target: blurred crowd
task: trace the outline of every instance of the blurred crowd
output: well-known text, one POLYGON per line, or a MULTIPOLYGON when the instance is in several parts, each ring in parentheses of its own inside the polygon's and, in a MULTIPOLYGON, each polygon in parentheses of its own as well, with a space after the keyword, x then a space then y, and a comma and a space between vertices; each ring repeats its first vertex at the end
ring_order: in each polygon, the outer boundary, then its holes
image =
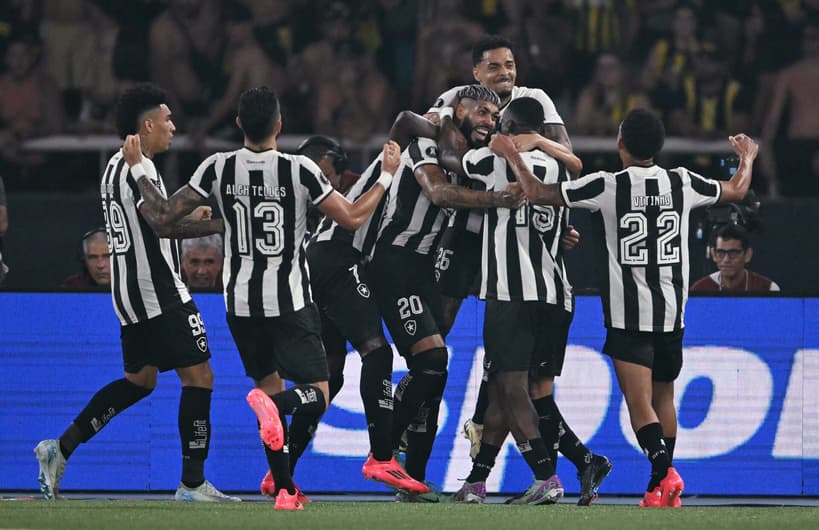
MULTIPOLYGON (((517 43, 518 85, 543 88, 556 103, 572 135, 613 136, 624 113, 636 106, 652 108, 663 117, 669 135, 711 140, 742 131, 761 138, 763 146, 757 190, 771 195, 819 196, 819 107, 811 99, 819 85, 819 0, 360 0, 3 0, 0 13, 0 149, 0 171, 9 190, 42 189, 40 176, 53 170, 53 157, 20 148, 27 139, 58 133, 112 133, 112 110, 119 90, 130 84, 151 79, 175 97, 172 109, 178 129, 198 141, 208 136, 235 138, 234 111, 239 93, 250 86, 268 85, 280 95, 287 134, 325 133, 351 145, 386 133, 395 114, 404 108, 424 112, 443 90, 472 80, 471 46, 482 34, 500 33, 517 43)), ((718 157, 701 157, 692 165, 708 175, 718 170, 718 157)), ((599 161, 583 159, 589 169, 599 161)), ((62 159, 61 171, 72 171, 62 159)))

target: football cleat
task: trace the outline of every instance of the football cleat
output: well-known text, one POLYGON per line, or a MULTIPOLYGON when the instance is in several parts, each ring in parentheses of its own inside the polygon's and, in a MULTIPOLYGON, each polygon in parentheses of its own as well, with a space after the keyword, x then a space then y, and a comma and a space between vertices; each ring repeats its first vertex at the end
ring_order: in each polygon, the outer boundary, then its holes
POLYGON ((482 481, 473 483, 465 482, 461 488, 452 496, 451 500, 457 502, 475 504, 484 504, 486 497, 486 489, 485 482, 482 481))
POLYGON ((205 480, 202 484, 195 488, 189 488, 181 483, 176 492, 174 498, 176 501, 191 502, 240 502, 241 498, 226 495, 215 488, 209 481, 205 480))
POLYGON ((684 489, 684 482, 674 467, 669 467, 666 477, 660 481, 660 487, 662 490, 663 505, 667 507, 681 507, 680 495, 681 495, 684 489))
POLYGON ((663 507, 662 488, 659 486, 650 491, 646 491, 643 498, 639 504, 640 507, 657 508, 663 507))
POLYGON ((383 483, 390 487, 403 492, 421 494, 428 493, 430 490, 428 486, 412 478, 396 460, 393 456, 389 461, 377 461, 371 453, 362 468, 362 472, 365 478, 375 480, 383 483))
POLYGON ((263 391, 256 387, 247 394, 246 400, 257 416, 260 426, 260 437, 267 447, 273 451, 278 451, 282 449, 284 442, 284 434, 278 408, 269 396, 263 391))
POLYGON ((58 498, 59 485, 65 469, 66 461, 60 450, 59 444, 58 440, 51 439, 42 441, 33 449, 39 464, 39 470, 38 481, 40 485, 40 490, 46 499, 51 500, 58 498))
POLYGON ((588 506, 597 499, 599 486, 611 471, 613 466, 609 459, 601 455, 592 455, 591 461, 585 468, 582 473, 578 473, 581 488, 580 497, 577 503, 578 506, 588 506))
POLYGON ((424 485, 428 488, 429 491, 425 493, 412 493, 400 491, 397 492, 395 498, 395 502, 410 503, 435 503, 442 502, 443 497, 438 487, 428 481, 424 481, 424 485))
POLYGON ((551 504, 555 504, 563 497, 564 491, 562 484, 558 476, 555 474, 545 480, 535 480, 524 493, 510 500, 507 504, 526 504, 530 505, 551 504))
MULTIPOLYGON (((260 484, 260 494, 271 497, 276 497, 275 482, 271 473, 268 469, 260 484)), ((294 483, 298 499, 302 504, 310 503, 311 501, 298 486, 294 483)))
POLYGON ((464 423, 462 433, 464 437, 470 441, 470 457, 474 460, 477 456, 479 452, 482 438, 483 429, 483 425, 476 423, 470 418, 464 423))
POLYGON ((275 510, 303 510, 303 504, 299 501, 297 493, 291 494, 290 495, 286 489, 281 489, 276 497, 275 504, 275 510))

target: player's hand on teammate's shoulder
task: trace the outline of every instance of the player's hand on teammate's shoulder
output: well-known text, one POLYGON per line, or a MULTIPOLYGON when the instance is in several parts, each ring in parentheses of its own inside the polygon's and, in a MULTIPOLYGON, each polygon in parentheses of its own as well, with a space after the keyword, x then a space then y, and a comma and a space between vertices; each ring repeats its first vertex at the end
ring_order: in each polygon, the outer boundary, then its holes
POLYGON ((423 115, 423 117, 432 123, 437 126, 440 126, 440 115, 437 113, 427 113, 423 115))
POLYGON ((516 209, 520 207, 525 203, 526 199, 523 189, 519 182, 510 182, 500 193, 503 201, 500 207, 512 209, 516 209))
POLYGON ((142 159, 141 144, 139 135, 127 135, 123 147, 123 154, 127 164, 133 166, 140 163, 142 159))
POLYGON ((497 133, 498 134, 494 134, 488 145, 492 152, 505 158, 517 152, 517 149, 511 137, 510 136, 497 133))
POLYGON ((754 159, 757 157, 759 148, 758 144, 751 138, 743 133, 737 134, 728 138, 734 150, 740 157, 754 159))
POLYGON ((394 175, 400 165, 401 157, 401 151, 399 145, 394 141, 389 141, 384 144, 382 152, 383 157, 382 166, 382 170, 394 175))
POLYGON ((563 250, 568 251, 573 250, 578 244, 580 240, 580 234, 572 225, 568 225, 564 230, 561 239, 561 246, 563 250))

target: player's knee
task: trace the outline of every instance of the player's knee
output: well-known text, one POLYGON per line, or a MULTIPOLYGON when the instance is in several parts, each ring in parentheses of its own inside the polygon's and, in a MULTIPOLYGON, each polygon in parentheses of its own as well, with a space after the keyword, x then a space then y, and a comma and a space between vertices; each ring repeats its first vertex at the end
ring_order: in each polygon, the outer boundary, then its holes
POLYGON ((438 374, 446 376, 447 372, 448 358, 448 350, 444 347, 439 348, 433 348, 413 355, 409 362, 411 371, 424 372, 430 374, 438 374))

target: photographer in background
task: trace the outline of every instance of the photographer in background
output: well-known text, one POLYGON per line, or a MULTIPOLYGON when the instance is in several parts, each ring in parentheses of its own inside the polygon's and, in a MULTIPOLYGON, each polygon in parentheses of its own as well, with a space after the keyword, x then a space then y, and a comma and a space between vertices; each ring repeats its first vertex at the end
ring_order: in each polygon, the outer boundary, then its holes
POLYGON ((772 292, 780 290, 779 286, 770 279, 747 269, 746 265, 751 261, 753 254, 748 231, 740 225, 732 224, 727 224, 720 227, 713 233, 709 253, 719 270, 698 280, 690 287, 691 292, 772 292))

